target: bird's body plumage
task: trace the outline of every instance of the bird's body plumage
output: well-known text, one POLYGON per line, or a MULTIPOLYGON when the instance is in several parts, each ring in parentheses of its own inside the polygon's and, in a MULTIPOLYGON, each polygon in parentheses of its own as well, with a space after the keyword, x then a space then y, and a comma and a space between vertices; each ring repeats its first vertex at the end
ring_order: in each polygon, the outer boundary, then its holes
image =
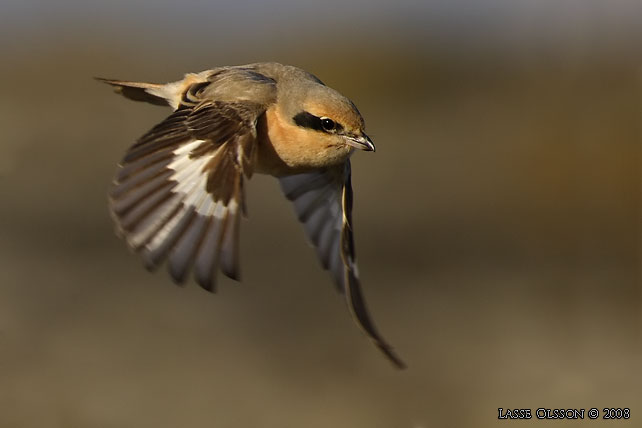
POLYGON ((259 63, 242 66, 221 67, 198 73, 187 73, 184 79, 163 85, 157 84, 101 79, 130 99, 171 106, 175 112, 144 135, 131 147, 121 162, 110 197, 110 206, 118 231, 135 251, 139 252, 148 268, 154 269, 166 260, 171 277, 178 283, 184 282, 191 269, 197 283, 207 290, 214 291, 218 269, 232 279, 240 279, 238 247, 241 214, 245 212, 244 182, 255 173, 269 174, 279 178, 284 193, 294 204, 296 213, 317 253, 324 268, 329 270, 339 289, 344 292, 349 306, 358 323, 379 348, 400 368, 403 364, 377 332, 369 316, 361 293, 356 264, 351 216, 352 204, 350 157, 355 148, 374 151, 373 144, 364 132, 364 121, 353 103, 309 73, 298 68, 274 63, 259 63))

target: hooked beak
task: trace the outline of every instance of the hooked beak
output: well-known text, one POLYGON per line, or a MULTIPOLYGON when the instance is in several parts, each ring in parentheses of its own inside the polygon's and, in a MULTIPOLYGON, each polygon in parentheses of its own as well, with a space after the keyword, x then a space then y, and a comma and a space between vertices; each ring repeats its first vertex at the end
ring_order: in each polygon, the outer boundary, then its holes
POLYGON ((346 136, 346 143, 351 146, 358 149, 366 151, 375 151, 375 146, 371 139, 365 134, 360 135, 362 136, 346 136))

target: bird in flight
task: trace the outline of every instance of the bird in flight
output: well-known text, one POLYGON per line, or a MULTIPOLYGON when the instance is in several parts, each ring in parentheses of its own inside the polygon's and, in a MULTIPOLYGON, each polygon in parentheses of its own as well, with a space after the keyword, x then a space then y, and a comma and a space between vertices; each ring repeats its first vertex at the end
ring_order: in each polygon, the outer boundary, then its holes
POLYGON ((220 67, 198 73, 189 73, 181 80, 166 84, 143 83, 98 78, 129 99, 173 107, 173 113, 141 137, 129 149, 120 163, 110 194, 110 208, 118 233, 139 254, 150 271, 166 261, 170 275, 176 283, 184 283, 191 269, 195 281, 206 290, 214 291, 218 269, 228 277, 239 281, 239 239, 241 214, 245 214, 245 181, 255 173, 269 174, 278 178, 285 196, 292 201, 297 215, 324 268, 329 270, 336 285, 343 294, 356 323, 397 368, 405 365, 377 331, 367 309, 360 285, 356 263, 352 221, 353 194, 351 184, 350 157, 355 150, 375 151, 374 144, 364 131, 364 120, 354 104, 341 94, 325 85, 315 76, 299 68, 275 63, 257 63, 248 65, 220 67))

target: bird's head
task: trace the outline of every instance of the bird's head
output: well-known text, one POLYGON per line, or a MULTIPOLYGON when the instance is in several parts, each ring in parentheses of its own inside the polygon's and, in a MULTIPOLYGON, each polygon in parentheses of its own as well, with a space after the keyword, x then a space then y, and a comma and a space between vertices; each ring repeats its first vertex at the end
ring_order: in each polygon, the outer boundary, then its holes
POLYGON ((280 87, 277 103, 266 111, 267 138, 263 147, 272 147, 268 151, 273 152, 276 161, 271 163, 285 166, 279 171, 286 173, 311 170, 339 165, 346 161, 355 149, 374 152, 375 146, 365 132, 364 120, 356 107, 351 101, 334 90, 318 82, 307 82, 295 81, 285 83, 280 87))
POLYGON ((305 131, 312 138, 318 141, 318 145, 330 148, 353 148, 368 151, 375 151, 375 147, 371 139, 366 135, 364 120, 354 103, 336 91, 326 86, 318 84, 307 90, 299 103, 293 105, 291 111, 293 124, 305 131))

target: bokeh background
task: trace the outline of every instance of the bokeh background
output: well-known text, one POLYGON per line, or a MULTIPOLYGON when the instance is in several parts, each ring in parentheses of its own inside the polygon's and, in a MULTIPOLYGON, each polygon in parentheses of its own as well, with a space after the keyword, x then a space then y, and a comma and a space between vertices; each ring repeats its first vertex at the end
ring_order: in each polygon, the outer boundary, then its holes
MULTIPOLYGON (((642 96, 642 7, 639 1, 468 0, 319 2, 277 1, 152 1, 8 0, 0 6, 0 370, 0 427, 487 427, 516 422, 497 421, 498 408, 630 407, 632 419, 621 423, 639 427, 642 419, 642 163, 641 140, 642 96), (128 146, 170 111, 118 98, 91 76, 164 82, 179 79, 186 72, 266 60, 298 65, 357 102, 379 150, 354 156, 355 218, 361 273, 371 310, 384 335, 407 361, 409 370, 396 372, 358 331, 325 272, 321 270, 275 180, 257 175, 249 184, 249 220, 242 224, 243 284, 222 278, 215 296, 195 286, 174 287, 165 272, 148 273, 113 233, 105 198, 116 164, 128 146)), ((549 426, 579 426, 577 421, 556 421, 549 426)))

